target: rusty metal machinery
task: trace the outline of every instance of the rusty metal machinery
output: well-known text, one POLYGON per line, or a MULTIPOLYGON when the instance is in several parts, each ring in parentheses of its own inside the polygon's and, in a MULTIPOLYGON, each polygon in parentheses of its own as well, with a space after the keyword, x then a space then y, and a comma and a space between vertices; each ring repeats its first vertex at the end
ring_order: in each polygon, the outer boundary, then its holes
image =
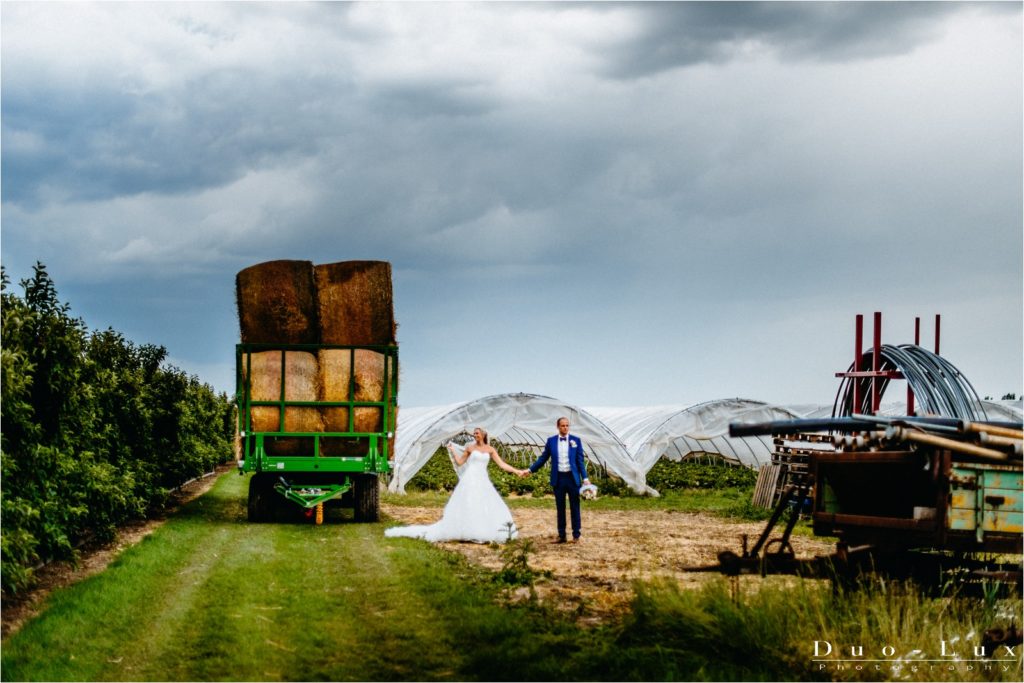
POLYGON ((971 553, 1020 553, 1022 549, 1021 454, 1024 432, 1004 426, 967 422, 957 426, 863 416, 854 416, 867 424, 884 427, 834 437, 836 452, 813 455, 810 462, 814 504, 812 515, 816 535, 837 536, 848 546, 869 544, 879 548, 923 547, 971 553))
POLYGON ((880 572, 935 585, 956 575, 966 580, 985 579, 1022 584, 1021 556, 1024 534, 1022 491, 1022 459, 1024 424, 987 421, 971 385, 953 366, 939 356, 938 315, 934 355, 916 345, 884 346, 880 342, 881 315, 875 314, 875 348, 862 352, 862 316, 857 317, 856 359, 850 370, 836 374, 844 380, 831 418, 730 425, 730 436, 773 435, 778 453, 798 475, 778 484, 781 496, 765 529, 752 547, 744 537, 741 553, 722 551, 718 565, 698 569, 720 571, 728 575, 782 573, 850 579, 865 572, 880 572), (810 515, 815 535, 838 538, 834 554, 808 559, 796 559, 789 538, 801 513, 810 515), (908 380, 908 416, 886 417, 877 414, 884 388, 893 379, 908 380), (943 415, 914 415, 915 397, 921 410, 939 412, 943 415), (772 537, 775 528, 788 515, 781 536, 772 537))
POLYGON ((745 538, 741 554, 724 550, 715 569, 730 575, 753 573, 791 573, 809 576, 853 575, 870 569, 923 580, 956 569, 981 577, 1020 582, 1020 563, 976 558, 1000 554, 1020 555, 1022 548, 1021 452, 1024 436, 1019 425, 967 422, 953 419, 897 418, 858 415, 846 418, 731 425, 730 435, 772 434, 788 440, 798 433, 831 433, 833 448, 808 455, 809 473, 803 487, 789 485, 759 539, 749 548, 745 538), (788 541, 805 498, 810 500, 814 534, 839 538, 834 555, 798 561, 788 541), (771 538, 774 528, 788 514, 782 536, 771 538))
POLYGON ((864 315, 858 314, 855 319, 854 361, 846 371, 835 374, 842 379, 833 407, 832 417, 879 413, 882 396, 892 380, 907 380, 906 415, 915 416, 917 402, 925 415, 938 415, 970 420, 983 420, 987 417, 976 392, 965 376, 951 363, 940 355, 941 315, 935 315, 934 332, 934 352, 921 347, 921 318, 915 318, 914 343, 895 346, 882 343, 882 313, 874 312, 873 348, 863 351, 864 315))

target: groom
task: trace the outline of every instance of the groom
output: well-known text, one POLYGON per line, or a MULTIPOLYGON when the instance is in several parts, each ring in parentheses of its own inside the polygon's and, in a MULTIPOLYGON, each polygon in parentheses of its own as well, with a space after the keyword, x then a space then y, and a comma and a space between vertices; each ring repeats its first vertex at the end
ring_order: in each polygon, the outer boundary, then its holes
POLYGON ((572 543, 578 543, 581 533, 580 498, 579 491, 581 484, 590 484, 586 470, 582 443, 579 438, 569 433, 569 419, 561 416, 556 423, 559 434, 549 438, 541 455, 528 469, 523 471, 523 477, 534 473, 542 467, 549 458, 552 462, 550 481, 555 493, 558 536, 553 542, 558 543, 566 543, 565 499, 568 495, 571 516, 572 532, 572 543))

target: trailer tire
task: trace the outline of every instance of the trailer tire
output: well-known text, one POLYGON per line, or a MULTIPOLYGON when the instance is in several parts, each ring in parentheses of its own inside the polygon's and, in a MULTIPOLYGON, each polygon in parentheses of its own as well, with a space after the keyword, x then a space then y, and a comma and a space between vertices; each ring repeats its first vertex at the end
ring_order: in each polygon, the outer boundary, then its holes
POLYGON ((354 506, 354 516, 356 522, 376 522, 379 518, 379 497, 378 476, 371 474, 355 475, 353 488, 354 506))
POLYGON ((250 480, 248 499, 248 518, 250 522, 260 523, 270 521, 272 505, 271 496, 272 492, 271 479, 264 473, 255 473, 250 480))

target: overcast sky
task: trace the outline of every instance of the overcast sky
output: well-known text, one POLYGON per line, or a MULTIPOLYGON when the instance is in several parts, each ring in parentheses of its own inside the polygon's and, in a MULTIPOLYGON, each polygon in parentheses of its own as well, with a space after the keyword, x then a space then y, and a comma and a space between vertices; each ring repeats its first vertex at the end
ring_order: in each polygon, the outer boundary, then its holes
POLYGON ((224 391, 234 390, 233 350, 238 337, 233 278, 241 268, 270 259, 391 261, 401 363, 400 404, 421 407, 522 390, 581 405, 686 404, 732 396, 782 403, 830 403, 853 356, 855 313, 884 312, 884 343, 912 343, 915 315, 931 348, 934 314, 942 314, 942 352, 984 396, 1022 391, 1022 20, 1020 3, 678 3, 70 4, 2 3, 2 262, 15 284, 45 262, 63 299, 92 328, 114 327, 136 342, 166 345, 172 363, 224 391))

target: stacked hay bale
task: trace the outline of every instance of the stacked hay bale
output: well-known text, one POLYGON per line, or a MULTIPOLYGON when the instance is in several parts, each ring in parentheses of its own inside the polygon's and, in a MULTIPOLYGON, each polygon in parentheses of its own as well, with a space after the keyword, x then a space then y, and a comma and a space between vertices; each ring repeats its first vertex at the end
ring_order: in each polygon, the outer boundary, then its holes
MULTIPOLYGON (((242 270, 236 280, 242 343, 353 345, 387 345, 395 342, 390 263, 375 261, 352 261, 313 266, 309 261, 272 261, 242 270)), ((251 393, 253 401, 281 399, 282 362, 286 381, 283 390, 286 401, 382 401, 388 398, 385 378, 386 356, 368 349, 321 349, 314 351, 266 351, 251 354, 251 393)), ((383 413, 379 408, 359 407, 350 417, 348 407, 292 407, 285 409, 283 428, 278 407, 253 407, 251 416, 254 431, 375 432, 383 430, 383 413)), ((322 441, 323 455, 342 455, 362 448, 357 444, 343 444, 329 438, 322 441)), ((298 454, 302 444, 290 439, 279 439, 267 449, 278 455, 298 454)))
MULTIPOLYGON (((393 343, 395 333, 391 292, 390 266, 386 262, 352 261, 315 266, 314 273, 319 308, 321 341, 325 344, 354 345, 375 345, 393 343)), ((325 349, 320 351, 322 401, 344 401, 352 392, 354 401, 380 401, 384 399, 384 374, 386 359, 384 355, 370 350, 360 349, 354 351, 325 349)), ((355 409, 354 432, 375 432, 381 430, 383 415, 379 408, 360 407, 355 409)), ((349 414, 347 408, 325 408, 326 431, 348 431, 349 414)))
POLYGON ((240 271, 236 277, 236 293, 242 343, 295 344, 319 344, 319 314, 312 262, 297 260, 278 260, 255 265, 240 271))

